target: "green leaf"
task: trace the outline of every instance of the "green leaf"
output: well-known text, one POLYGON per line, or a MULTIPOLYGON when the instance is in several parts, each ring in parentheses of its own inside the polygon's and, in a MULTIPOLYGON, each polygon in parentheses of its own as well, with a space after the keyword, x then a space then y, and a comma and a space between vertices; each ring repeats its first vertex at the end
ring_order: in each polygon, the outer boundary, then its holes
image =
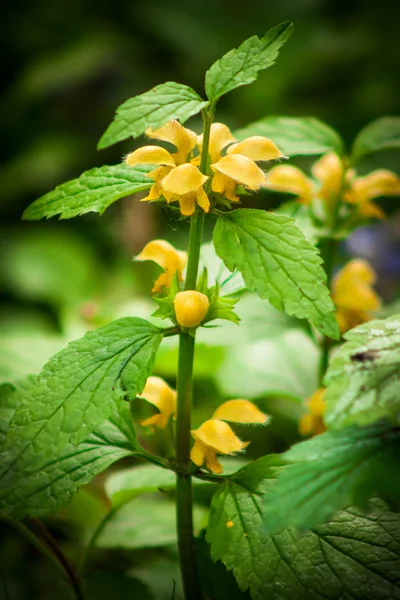
POLYGON ((268 396, 288 395, 302 400, 311 396, 318 386, 317 376, 320 351, 314 341, 303 331, 299 329, 288 329, 269 339, 261 339, 233 345, 226 350, 226 354, 215 376, 215 380, 222 395, 226 397, 242 396, 250 399, 268 396))
POLYGON ((366 323, 346 333, 346 341, 335 354, 329 366, 324 382, 328 389, 325 396, 327 404, 326 422, 330 428, 341 428, 353 424, 366 425, 385 417, 397 419, 400 409, 400 381, 398 376, 400 367, 400 316, 396 315, 383 320, 377 320, 366 323))
MULTIPOLYGON (((121 507, 107 523, 99 537, 97 545, 101 548, 124 548, 133 549, 149 547, 153 548, 166 546, 176 543, 177 536, 176 531, 176 510, 175 503, 158 494, 139 497, 121 507)), ((194 506, 194 522, 196 530, 200 529, 206 514, 205 508, 198 506, 194 506)))
POLYGON ((214 102, 223 95, 237 87, 251 83, 256 80, 259 71, 267 68, 273 65, 279 53, 279 50, 293 32, 293 24, 288 21, 273 28, 261 39, 257 36, 253 36, 242 43, 239 48, 231 50, 211 66, 207 72, 205 80, 206 94, 210 101, 214 102))
POLYGON ((130 167, 124 164, 109 166, 104 166, 92 169, 84 173, 78 178, 60 185, 53 190, 30 205, 23 214, 23 220, 38 220, 44 217, 48 218, 59 214, 61 219, 67 219, 91 212, 97 212, 101 214, 114 202, 123 197, 149 189, 154 182, 146 176, 152 168, 148 166, 130 167))
POLYGON ((7 438, 3 448, 2 468, 0 472, 1 488, 8 499, 10 493, 18 493, 18 484, 29 478, 39 480, 46 465, 51 464, 56 468, 59 460, 64 460, 65 454, 74 453, 73 447, 86 440, 91 432, 114 413, 116 404, 120 405, 120 399, 124 392, 131 398, 142 391, 147 377, 151 372, 154 358, 162 336, 160 330, 142 319, 127 317, 88 333, 82 338, 72 343, 48 362, 35 384, 19 405, 10 425, 7 438))
POLYGON ((356 161, 366 154, 380 151, 400 148, 400 117, 382 117, 372 122, 360 131, 353 144, 352 153, 352 161, 356 161))
POLYGON ((316 248, 309 243, 290 217, 252 209, 239 209, 220 216, 214 229, 213 241, 217 253, 224 261, 227 267, 232 271, 236 268, 241 271, 247 287, 251 291, 256 291, 261 298, 266 298, 275 307, 299 318, 306 318, 312 323, 325 335, 334 339, 339 339, 340 335, 335 316, 335 310, 328 289, 325 285, 326 275, 321 266, 322 261, 316 248))
POLYGON ((234 132, 234 136, 240 140, 253 136, 263 136, 272 139, 285 156, 308 155, 318 155, 333 151, 340 155, 343 153, 343 141, 336 131, 326 124, 313 117, 269 116, 250 124, 239 130, 234 132))
POLYGON ((387 421, 368 428, 351 428, 337 432, 328 432, 294 446, 282 456, 293 463, 285 468, 272 491, 266 498, 265 521, 268 531, 276 533, 292 525, 302 529, 311 528, 330 519, 335 511, 353 503, 365 506, 367 498, 376 495, 389 495, 394 498, 400 497, 400 486, 392 477, 399 467, 400 430, 389 426, 387 421))
POLYGON ((136 138, 144 133, 147 128, 157 129, 173 118, 183 123, 192 116, 200 112, 209 103, 201 98, 193 89, 188 86, 173 82, 168 82, 157 86, 142 94, 129 99, 118 108, 113 121, 102 137, 98 145, 99 150, 130 137, 136 138))
MULTIPOLYGON (((0 492, 0 513, 17 520, 27 517, 39 517, 56 512, 66 504, 81 486, 90 482, 96 474, 101 472, 114 462, 125 456, 131 455, 135 450, 135 437, 127 403, 121 400, 110 413, 109 417, 91 434, 87 440, 76 446, 69 442, 61 451, 55 442, 39 455, 31 446, 24 454, 25 462, 31 461, 31 465, 12 464, 12 470, 2 474, 0 492)), ((10 449, 7 454, 3 454, 4 461, 9 463, 15 458, 10 449)))
POLYGON ((175 472, 153 465, 146 464, 137 466, 112 473, 107 479, 105 483, 105 491, 113 506, 119 506, 127 502, 144 493, 156 492, 160 489, 165 490, 174 489, 176 484, 176 476, 175 472))
POLYGON ((14 414, 17 405, 21 400, 24 393, 32 387, 35 382, 35 377, 30 376, 25 379, 14 384, 6 383, 0 385, 0 445, 5 441, 11 419, 14 414))
POLYGON ((233 572, 242 591, 250 588, 252 599, 278 598, 282 600, 322 600, 344 598, 351 600, 385 600, 400 597, 400 577, 398 568, 400 557, 400 516, 388 511, 382 501, 371 501, 372 511, 366 515, 353 508, 337 513, 330 523, 300 535, 293 528, 276 535, 269 535, 263 527, 263 495, 268 493, 282 468, 277 457, 263 457, 246 467, 217 491, 213 498, 207 533, 207 539, 211 545, 211 555, 214 560, 220 560, 233 572), (227 522, 232 522, 233 526, 227 527, 227 522))

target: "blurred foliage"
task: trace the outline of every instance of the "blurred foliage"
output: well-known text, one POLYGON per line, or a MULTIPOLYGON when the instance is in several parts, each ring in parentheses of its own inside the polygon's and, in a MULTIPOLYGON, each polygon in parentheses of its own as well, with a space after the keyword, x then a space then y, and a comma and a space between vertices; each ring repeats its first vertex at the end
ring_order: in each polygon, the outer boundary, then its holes
MULTIPOLYGON (((130 140, 98 154, 96 144, 112 118, 116 105, 168 79, 188 84, 202 94, 205 71, 215 59, 253 33, 262 35, 275 24, 288 19, 295 22, 295 33, 281 53, 279 64, 261 76, 251 88, 243 87, 221 100, 217 117, 236 130, 269 114, 317 117, 339 131, 349 148, 359 129, 378 116, 400 114, 400 39, 398 32, 400 5, 392 0, 335 2, 331 0, 285 0, 275 4, 252 0, 236 5, 226 0, 189 3, 183 0, 134 2, 125 5, 103 1, 37 2, 18 0, 3 7, 1 45, 5 89, 0 99, 0 131, 5 141, 0 150, 1 205, 0 326, 1 380, 16 382, 39 371, 50 356, 86 331, 126 314, 147 317, 155 308, 146 298, 156 271, 130 261, 152 236, 164 237, 183 250, 188 228, 163 210, 126 199, 109 208, 105 220, 93 215, 64 223, 19 223, 22 212, 37 196, 97 165, 117 163, 135 145, 130 140)), ((237 428, 242 438, 253 441, 247 456, 283 451, 298 439, 297 424, 301 411, 300 401, 314 391, 318 350, 302 325, 253 297, 244 296, 238 304, 241 328, 232 323, 202 330, 196 350, 194 426, 207 418, 222 398, 242 396, 255 399, 260 407, 274 417, 268 430, 237 428)), ((166 529, 163 543, 138 551, 134 533, 144 527, 136 522, 140 515, 127 505, 114 530, 105 530, 94 556, 87 584, 87 600, 105 598, 117 587, 121 595, 171 600, 174 579, 177 583, 175 600, 181 597, 172 519, 164 519, 172 505, 167 498, 155 499, 140 499, 143 519, 151 502, 161 505, 153 511, 155 528, 161 516, 166 529), (130 547, 119 548, 118 534, 129 534, 130 547)), ((54 567, 8 524, 1 524, 1 540, 0 599, 9 600, 70 598, 70 591, 54 567)), ((356 231, 341 252, 368 258, 379 272, 378 291, 388 299, 395 301, 400 273, 399 216, 387 222, 356 231)), ((46 523, 66 554, 76 563, 90 530, 96 526, 109 507, 100 478, 77 495, 71 504, 46 523)), ((167 338, 157 358, 156 371, 174 385, 177 355, 176 340, 167 338)), ((400 172, 398 152, 392 151, 365 158, 359 172, 383 166, 400 172)), ((248 203, 275 207, 282 198, 263 193, 248 203)), ((200 516, 210 499, 205 490, 198 491, 200 516)), ((207 576, 207 558, 199 544, 202 578, 207 576)), ((239 597, 234 580, 226 583, 231 598, 239 597)), ((393 214, 397 199, 390 199, 384 209, 393 214)), ((143 445, 163 443, 146 437, 143 445)), ((309 159, 299 159, 299 165, 307 167, 309 159)), ((199 128, 197 117, 190 126, 199 128)), ((209 580, 207 589, 217 585, 209 580)))

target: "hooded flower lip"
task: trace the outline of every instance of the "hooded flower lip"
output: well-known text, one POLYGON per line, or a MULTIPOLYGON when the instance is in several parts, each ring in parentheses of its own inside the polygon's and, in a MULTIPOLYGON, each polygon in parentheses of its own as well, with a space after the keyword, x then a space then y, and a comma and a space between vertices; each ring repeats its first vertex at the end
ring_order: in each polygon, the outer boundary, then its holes
POLYGON ((326 428, 323 417, 326 409, 326 404, 324 400, 325 388, 320 388, 309 398, 304 403, 308 410, 308 412, 301 417, 299 424, 299 433, 302 435, 307 435, 311 434, 318 435, 325 432, 326 428))
POLYGON ((337 154, 331 152, 322 156, 312 167, 312 171, 315 181, 307 176, 299 168, 289 165, 285 165, 273 167, 267 174, 268 185, 269 189, 281 192, 286 192, 294 194, 298 197, 298 201, 304 204, 310 204, 314 197, 318 197, 326 203, 335 202, 340 192, 343 179, 344 168, 341 160, 337 154))
POLYGON ((134 258, 138 261, 144 261, 151 260, 155 262, 164 269, 164 273, 161 274, 155 282, 152 291, 154 293, 159 293, 163 287, 169 287, 176 273, 181 282, 183 279, 182 274, 187 262, 187 253, 177 250, 170 244, 166 241, 161 239, 151 241, 147 244, 139 255, 134 258))
POLYGON ((150 138, 169 142, 177 148, 177 152, 171 153, 158 146, 145 146, 136 150, 128 155, 125 160, 130 167, 139 164, 153 164, 159 166, 147 175, 155 181, 148 194, 142 201, 154 201, 164 196, 168 203, 179 201, 181 213, 185 216, 193 215, 197 203, 205 212, 209 212, 210 202, 202 187, 208 177, 202 174, 195 165, 187 162, 197 142, 197 137, 194 132, 184 127, 176 120, 172 120, 159 129, 155 130, 150 129, 146 130, 146 135, 150 138))
MULTIPOLYGON (((240 184, 253 191, 258 190, 261 186, 266 184, 266 177, 264 172, 257 166, 256 161, 267 161, 283 157, 282 153, 272 141, 261 136, 252 136, 238 143, 232 144, 228 147, 226 155, 211 164, 210 168, 215 174, 212 181, 212 190, 220 195, 225 197, 232 202, 238 202, 239 199, 235 192, 236 185, 240 184)), ((216 131, 215 138, 209 145, 219 149, 222 144, 218 144, 218 138, 223 135, 220 131, 216 131)), ((217 156, 217 151, 213 156, 217 156)))
POLYGON ((250 442, 243 442, 236 436, 231 428, 225 421, 235 422, 245 424, 266 424, 268 420, 268 416, 261 412, 257 407, 247 400, 238 399, 228 401, 224 403, 219 407, 215 411, 212 418, 206 421, 197 429, 191 431, 192 436, 195 440, 190 456, 191 460, 199 467, 206 463, 207 468, 212 472, 217 474, 222 473, 222 467, 217 458, 217 453, 227 455, 242 451, 250 442))
POLYGON ((266 424, 270 418, 266 414, 262 413, 254 404, 247 400, 239 399, 228 401, 219 406, 214 413, 212 418, 231 422, 235 422, 245 424, 266 424))
POLYGON ((155 407, 161 412, 141 421, 141 425, 146 426, 156 426, 162 429, 166 428, 171 415, 175 413, 176 405, 176 391, 169 387, 165 381, 159 377, 151 376, 147 379, 145 387, 141 394, 137 396, 144 399, 155 407))
POLYGON ((337 309, 336 316, 341 332, 343 333, 371 319, 374 311, 378 310, 381 304, 379 297, 372 287, 376 279, 376 273, 367 261, 356 259, 351 261, 342 269, 337 273, 333 280, 332 289, 332 298, 337 309))
POLYGON ((376 204, 371 200, 383 196, 400 196, 400 179, 396 174, 391 171, 383 169, 379 169, 370 173, 364 177, 356 177, 355 170, 349 170, 347 178, 348 188, 344 193, 344 199, 349 203, 358 205, 360 214, 366 217, 374 217, 380 219, 385 217, 384 211, 376 204))

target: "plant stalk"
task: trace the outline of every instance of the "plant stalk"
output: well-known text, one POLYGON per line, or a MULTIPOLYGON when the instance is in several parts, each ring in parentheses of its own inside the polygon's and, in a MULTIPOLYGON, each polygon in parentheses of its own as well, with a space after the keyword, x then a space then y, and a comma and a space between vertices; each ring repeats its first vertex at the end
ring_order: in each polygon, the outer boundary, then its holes
MULTIPOLYGON (((198 583, 193 530, 193 522, 192 507, 193 503, 191 475, 189 473, 191 438, 190 434, 193 379, 193 366, 195 347, 195 332, 181 332, 179 344, 179 357, 177 379, 176 443, 177 484, 176 489, 177 517, 177 527, 179 558, 185 600, 200 600, 201 596, 198 583)), ((197 279, 204 222, 204 212, 197 206, 195 212, 191 218, 188 252, 188 259, 184 290, 196 290, 197 279)), ((208 165, 208 150, 211 124, 213 119, 214 106, 203 112, 204 130, 200 169, 203 173, 207 173, 208 165)))

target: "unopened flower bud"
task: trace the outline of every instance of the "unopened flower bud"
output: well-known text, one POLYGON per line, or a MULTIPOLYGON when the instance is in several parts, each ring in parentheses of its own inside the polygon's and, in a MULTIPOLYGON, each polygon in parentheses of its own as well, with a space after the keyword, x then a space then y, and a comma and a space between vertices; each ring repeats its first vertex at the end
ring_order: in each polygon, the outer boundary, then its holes
POLYGON ((209 300, 207 296, 197 291, 184 291, 177 294, 174 301, 175 312, 177 321, 183 327, 189 328, 198 326, 205 316, 209 307, 209 300))

